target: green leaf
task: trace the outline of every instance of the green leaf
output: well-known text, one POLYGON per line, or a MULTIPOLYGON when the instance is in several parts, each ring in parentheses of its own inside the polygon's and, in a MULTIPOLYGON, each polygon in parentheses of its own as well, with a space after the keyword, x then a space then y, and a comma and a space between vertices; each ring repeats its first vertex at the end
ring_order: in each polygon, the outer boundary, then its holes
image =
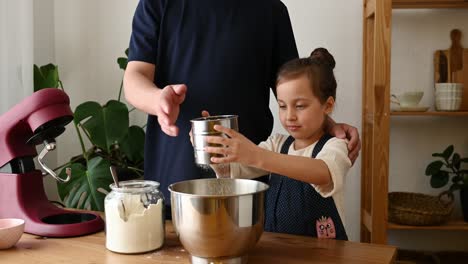
POLYGON ((128 47, 125 51, 125 53, 127 57, 120 57, 117 59, 117 63, 119 64, 120 69, 124 70, 125 72, 128 62, 129 49, 128 47))
POLYGON ((452 161, 453 167, 457 169, 458 171, 460 168, 461 162, 460 155, 457 153, 456 152, 453 156, 452 161))
POLYGON ((452 145, 451 145, 447 147, 445 151, 444 149, 443 156, 447 161, 449 159, 452 154, 454 150, 454 146, 452 145))
POLYGON ((97 102, 86 102, 78 106, 75 111, 75 123, 81 123, 83 129, 87 131, 89 138, 92 143, 100 148, 109 152, 112 145, 119 143, 125 136, 128 132, 129 119, 127 106, 123 103, 111 99, 103 108, 97 102))
POLYGON ((34 92, 38 91, 43 88, 42 86, 43 79, 45 78, 42 74, 39 67, 35 64, 34 65, 34 70, 33 74, 34 80, 34 92))
POLYGON ((39 67, 36 65, 34 65, 34 91, 38 91, 45 88, 58 88, 59 86, 59 80, 58 67, 52 64, 49 64, 39 67))
POLYGON ((141 162, 144 157, 144 152, 145 132, 141 127, 137 126, 131 126, 128 131, 127 135, 122 141, 120 145, 121 150, 125 153, 129 160, 135 164, 141 162))
MULTIPOLYGON (((57 183, 58 191, 61 198, 65 203, 66 206, 72 208, 85 209, 88 203, 92 210, 104 211, 104 199, 106 194, 105 194, 97 190, 102 189, 110 191, 109 185, 113 182, 109 169, 110 165, 109 161, 105 160, 100 157, 95 157, 89 161, 88 166, 86 167, 79 163, 75 163, 71 165, 72 172, 70 181, 66 183, 57 183)), ((65 178, 65 168, 60 172, 59 176, 65 178)))
POLYGON ((426 169, 425 173, 428 177, 430 175, 434 175, 438 173, 442 167, 443 166, 443 162, 441 161, 435 161, 431 163, 426 167, 426 169))
POLYGON ((78 124, 85 119, 92 116, 97 113, 103 110, 100 104, 96 102, 92 101, 88 101, 81 104, 75 109, 74 116, 74 120, 75 124, 78 124))
POLYGON ((436 174, 432 175, 430 185, 434 188, 440 188, 444 186, 448 183, 449 179, 449 173, 445 171, 440 171, 436 174))
POLYGON ((117 63, 119 64, 120 69, 125 70, 126 70, 127 65, 128 63, 128 59, 126 58, 121 57, 117 59, 117 63))

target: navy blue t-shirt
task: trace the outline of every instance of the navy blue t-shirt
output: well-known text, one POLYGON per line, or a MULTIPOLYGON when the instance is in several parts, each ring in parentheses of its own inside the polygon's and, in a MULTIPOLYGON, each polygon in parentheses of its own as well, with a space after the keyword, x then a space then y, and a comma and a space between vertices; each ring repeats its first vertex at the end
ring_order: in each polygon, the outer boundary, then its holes
MULTIPOLYGON (((239 131, 256 144, 266 139, 271 133, 273 125, 273 117, 269 107, 270 88, 274 87, 277 71, 282 64, 291 59, 299 57, 287 9, 281 0, 140 0, 134 16, 129 55, 129 61, 143 61, 156 65, 155 83, 160 89, 170 84, 186 84, 188 88, 186 98, 181 107, 179 116, 176 124, 180 129, 178 137, 171 137, 162 132, 155 116, 149 116, 148 120, 145 147, 145 179, 158 181, 166 198, 166 204, 170 205, 169 185, 175 182, 203 177, 203 171, 195 165, 193 148, 189 140, 190 120, 200 116, 202 110, 207 110, 212 115, 232 114, 239 116, 239 131)), ((165 214, 170 215, 169 207, 165 214)))

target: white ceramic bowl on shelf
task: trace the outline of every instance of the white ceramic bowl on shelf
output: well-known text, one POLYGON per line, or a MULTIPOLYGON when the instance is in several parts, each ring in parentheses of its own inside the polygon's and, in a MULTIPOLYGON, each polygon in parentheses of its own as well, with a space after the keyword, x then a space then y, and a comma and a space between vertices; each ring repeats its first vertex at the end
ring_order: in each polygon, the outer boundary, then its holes
POLYGON ((22 219, 10 218, 8 219, 0 219, 0 249, 7 249, 13 246, 18 242, 22 235, 24 231, 24 229, 25 221, 22 219))
POLYGON ((435 104, 436 110, 441 111, 455 111, 459 110, 462 102, 463 92, 464 86, 460 83, 435 83, 435 104))
POLYGON ((463 84, 461 83, 436 83, 435 86, 436 92, 450 92, 454 93, 458 92, 463 91, 463 84))
POLYGON ((436 109, 439 111, 455 111, 459 110, 461 105, 462 99, 461 97, 455 97, 453 98, 436 98, 436 109))

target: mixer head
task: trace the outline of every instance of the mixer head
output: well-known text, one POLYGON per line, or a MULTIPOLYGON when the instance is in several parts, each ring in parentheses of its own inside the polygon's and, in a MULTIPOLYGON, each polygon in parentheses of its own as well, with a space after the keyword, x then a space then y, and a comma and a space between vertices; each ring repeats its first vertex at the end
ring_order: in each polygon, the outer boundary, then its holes
POLYGON ((69 104, 70 102, 68 97, 63 91, 53 88, 39 90, 16 105, 4 114, 0 116, 0 153, 3 153, 0 157, 0 167, 17 158, 29 157, 33 157, 37 155, 35 146, 47 140, 53 140, 64 131, 64 126, 70 122, 73 118, 73 113, 70 108, 69 104))
POLYGON ((9 172, 23 173, 35 170, 32 160, 37 154, 35 146, 44 143, 45 147, 38 156, 38 160, 41 167, 59 181, 63 182, 64 180, 57 177, 55 173, 42 162, 42 160, 48 152, 56 149, 55 138, 65 131, 65 126, 73 120, 73 113, 70 108, 68 96, 61 90, 53 88, 39 90, 26 98, 0 117, 0 148, 0 172, 9 172))
POLYGON ((73 120, 73 116, 63 116, 52 120, 40 126, 33 132, 33 136, 28 139, 26 143, 30 145, 38 145, 44 142, 50 141, 55 139, 65 131, 65 126, 73 120))

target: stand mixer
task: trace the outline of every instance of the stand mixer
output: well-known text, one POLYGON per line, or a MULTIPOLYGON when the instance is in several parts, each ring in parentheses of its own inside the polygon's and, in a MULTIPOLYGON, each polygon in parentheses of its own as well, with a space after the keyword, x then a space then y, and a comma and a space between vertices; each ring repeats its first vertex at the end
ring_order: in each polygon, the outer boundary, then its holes
POLYGON ((38 91, 22 101, 0 117, 0 218, 20 218, 25 220, 25 232, 37 235, 51 237, 67 237, 83 235, 100 231, 104 228, 104 222, 97 213, 66 210, 58 207, 49 202, 43 187, 43 175, 41 171, 36 169, 33 158, 37 155, 35 145, 44 144, 44 148, 38 156, 38 161, 42 168, 59 182, 67 182, 71 175, 71 170, 67 168, 67 179, 62 179, 42 161, 46 154, 56 148, 55 138, 65 131, 65 126, 73 120, 73 114, 70 108, 68 97, 62 90, 51 88, 38 91))

